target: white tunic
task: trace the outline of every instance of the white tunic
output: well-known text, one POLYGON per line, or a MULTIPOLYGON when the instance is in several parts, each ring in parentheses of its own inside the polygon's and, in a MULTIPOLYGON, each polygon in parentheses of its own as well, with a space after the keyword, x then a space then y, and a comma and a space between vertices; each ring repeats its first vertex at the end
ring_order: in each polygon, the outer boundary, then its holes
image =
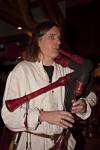
MULTIPOLYGON (((25 125, 24 123, 26 116, 26 104, 24 104, 17 108, 15 111, 11 112, 8 110, 5 104, 5 100, 13 99, 18 98, 35 91, 49 84, 49 79, 47 74, 45 71, 41 62, 34 62, 36 63, 26 61, 22 61, 17 65, 9 75, 7 81, 3 99, 3 104, 2 111, 1 115, 5 124, 9 129, 13 131, 26 131, 25 125)), ((27 120, 28 122, 28 131, 36 133, 53 134, 62 132, 62 128, 55 125, 50 124, 46 122, 43 122, 39 125, 38 126, 39 109, 43 109, 45 111, 63 110, 64 102, 65 89, 64 86, 60 86, 60 87, 53 89, 54 92, 51 90, 38 96, 34 98, 29 101, 28 116, 27 120)), ((36 149, 37 150, 47 150, 54 144, 52 140, 44 138, 31 134, 28 135, 24 132, 22 132, 22 133, 18 146, 17 150, 25 150, 26 148, 26 141, 30 142, 31 140, 31 144, 32 150, 36 149)), ((64 68, 56 63, 53 64, 54 68, 53 76, 52 78, 52 82, 55 82, 58 78, 70 73, 74 71, 68 67, 64 68)), ((71 134, 70 137, 68 141, 68 150, 73 150, 75 145, 75 142, 71 134)), ((89 105, 88 104, 87 111, 84 115, 79 114, 77 115, 84 119, 88 118, 91 112, 89 105)))

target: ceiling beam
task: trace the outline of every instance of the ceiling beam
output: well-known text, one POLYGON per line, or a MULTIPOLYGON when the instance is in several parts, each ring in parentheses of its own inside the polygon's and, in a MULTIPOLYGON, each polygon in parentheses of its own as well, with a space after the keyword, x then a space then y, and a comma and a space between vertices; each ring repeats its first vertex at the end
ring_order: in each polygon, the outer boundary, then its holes
POLYGON ((7 3, 2 2, 0 6, 0 14, 1 20, 2 18, 5 22, 6 21, 11 24, 15 26, 16 27, 21 26, 24 28, 22 29, 33 30, 31 29, 35 26, 36 22, 33 18, 32 19, 30 15, 29 15, 27 3, 26 2, 25 4, 26 0, 21 0, 21 3, 20 0, 15 1, 18 2, 15 4, 19 7, 15 9, 14 5, 12 8, 12 5, 8 5, 7 3))
POLYGON ((61 23, 64 19, 64 17, 59 7, 57 2, 53 0, 48 1, 46 0, 38 0, 38 2, 44 13, 47 18, 52 20, 56 22, 57 23, 61 23))
POLYGON ((21 26, 26 28, 26 26, 23 20, 22 19, 21 15, 11 7, 8 6, 10 5, 6 5, 3 1, 2 4, 0 6, 0 18, 5 21, 15 26, 16 27, 21 26))

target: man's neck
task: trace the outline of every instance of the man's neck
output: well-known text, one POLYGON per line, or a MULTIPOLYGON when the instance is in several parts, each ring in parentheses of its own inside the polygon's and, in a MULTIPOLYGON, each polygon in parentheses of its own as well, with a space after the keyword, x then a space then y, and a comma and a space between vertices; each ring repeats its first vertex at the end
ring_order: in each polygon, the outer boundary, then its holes
POLYGON ((51 57, 40 57, 41 62, 42 60, 43 65, 48 66, 52 65, 54 61, 51 57))

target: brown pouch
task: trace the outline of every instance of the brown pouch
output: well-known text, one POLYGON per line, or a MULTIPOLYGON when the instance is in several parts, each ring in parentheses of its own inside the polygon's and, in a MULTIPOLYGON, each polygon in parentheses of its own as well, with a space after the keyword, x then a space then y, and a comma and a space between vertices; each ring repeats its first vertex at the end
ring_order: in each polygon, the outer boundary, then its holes
POLYGON ((12 138, 12 140, 9 146, 9 150, 16 150, 17 149, 17 145, 16 145, 14 140, 12 138))
POLYGON ((70 132, 69 131, 64 129, 62 133, 58 138, 55 143, 49 150, 67 150, 68 139, 70 134, 70 132))

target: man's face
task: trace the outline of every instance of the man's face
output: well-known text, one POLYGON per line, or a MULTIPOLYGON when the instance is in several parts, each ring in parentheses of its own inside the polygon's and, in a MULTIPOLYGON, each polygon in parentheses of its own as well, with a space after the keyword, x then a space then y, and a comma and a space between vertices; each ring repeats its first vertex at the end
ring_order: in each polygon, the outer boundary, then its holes
POLYGON ((60 33, 59 28, 58 28, 55 26, 53 27, 40 38, 39 42, 39 46, 43 56, 45 57, 49 57, 54 59, 54 58, 58 56, 59 52, 59 46, 61 42, 60 41, 60 33))

